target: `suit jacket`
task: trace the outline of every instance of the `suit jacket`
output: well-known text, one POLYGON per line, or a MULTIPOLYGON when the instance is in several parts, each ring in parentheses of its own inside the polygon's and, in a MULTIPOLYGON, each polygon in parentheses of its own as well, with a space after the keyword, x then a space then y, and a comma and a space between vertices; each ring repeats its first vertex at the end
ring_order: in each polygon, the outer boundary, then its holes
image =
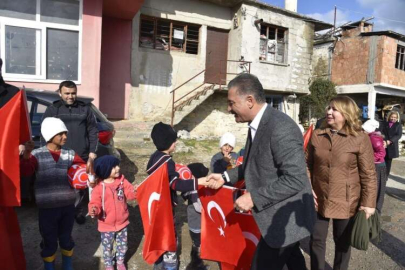
POLYGON ((389 122, 385 121, 383 123, 383 133, 385 137, 384 139, 385 141, 389 140, 393 143, 386 147, 386 157, 391 159, 394 158, 398 158, 399 156, 399 139, 401 139, 402 135, 402 124, 399 122, 395 122, 391 128, 389 126, 389 122))
POLYGON ((303 147, 303 137, 296 123, 286 114, 267 106, 257 130, 253 143, 248 139, 246 144, 243 165, 228 171, 227 172, 231 182, 235 184, 238 180, 245 179, 247 189, 251 194, 254 204, 253 215, 264 239, 269 246, 273 248, 285 247, 310 235, 314 225, 316 215, 310 183, 306 171, 306 165, 303 147))

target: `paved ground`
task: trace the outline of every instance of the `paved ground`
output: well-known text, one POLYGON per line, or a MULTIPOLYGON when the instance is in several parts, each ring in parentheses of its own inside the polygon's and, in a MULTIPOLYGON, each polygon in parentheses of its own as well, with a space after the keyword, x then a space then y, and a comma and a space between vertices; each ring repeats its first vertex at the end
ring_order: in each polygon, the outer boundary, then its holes
MULTIPOLYGON (((405 157, 394 161, 392 171, 397 175, 392 175, 389 180, 383 211, 383 239, 381 243, 371 244, 368 251, 352 250, 350 269, 385 270, 405 269, 405 157)), ((153 145, 147 138, 151 127, 146 124, 128 123, 119 127, 116 139, 116 145, 122 155, 122 169, 125 176, 132 182, 138 183, 144 179, 145 175, 144 169, 149 156, 153 151, 153 145)), ((100 237, 95 220, 88 218, 86 224, 80 226, 75 224, 73 234, 76 244, 74 259, 74 270, 95 270, 104 269, 101 259, 100 237)), ((27 260, 28 270, 38 270, 43 268, 39 255, 40 249, 39 244, 41 239, 38 232, 37 217, 37 208, 33 205, 27 204, 17 209, 22 233, 25 254, 27 260)), ((153 269, 147 264, 142 260, 142 243, 143 233, 139 210, 133 203, 130 209, 129 244, 129 250, 127 254, 128 269, 153 269)), ((217 150, 217 141, 200 141, 191 140, 180 143, 180 152, 173 157, 177 162, 186 164, 199 161, 208 166, 210 158, 217 150)), ((176 209, 178 234, 180 238, 180 254, 181 262, 180 269, 187 269, 191 244, 187 224, 185 212, 185 205, 181 205, 176 209)), ((333 243, 330 229, 327 245, 327 269, 332 269, 333 261, 333 243)), ((302 242, 302 248, 309 267, 308 244, 307 239, 302 242)), ((217 264, 213 262, 207 262, 213 270, 218 269, 217 264)), ((57 259, 57 269, 60 269, 60 255, 57 259)))

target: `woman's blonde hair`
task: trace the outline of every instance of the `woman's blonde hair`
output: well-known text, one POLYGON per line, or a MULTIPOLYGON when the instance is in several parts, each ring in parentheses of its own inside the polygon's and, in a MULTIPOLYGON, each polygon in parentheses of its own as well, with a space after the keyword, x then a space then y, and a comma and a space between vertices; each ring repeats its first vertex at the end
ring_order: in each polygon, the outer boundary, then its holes
POLYGON ((392 110, 388 113, 387 121, 389 121, 390 118, 392 114, 396 114, 397 116, 397 122, 401 121, 400 120, 400 117, 399 112, 392 110))
MULTIPOLYGON (((349 135, 357 136, 362 130, 362 124, 359 118, 360 114, 360 111, 355 101, 351 98, 347 96, 338 96, 331 99, 329 104, 334 107, 343 115, 345 119, 345 123, 342 129, 349 135)), ((322 124, 321 128, 325 128, 329 126, 325 120, 322 124)))

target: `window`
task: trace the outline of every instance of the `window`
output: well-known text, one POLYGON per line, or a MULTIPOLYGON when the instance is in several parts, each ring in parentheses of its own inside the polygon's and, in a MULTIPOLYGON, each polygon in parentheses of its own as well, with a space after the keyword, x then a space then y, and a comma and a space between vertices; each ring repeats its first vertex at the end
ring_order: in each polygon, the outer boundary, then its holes
POLYGON ((396 61, 395 66, 397 69, 401 69, 401 70, 405 71, 405 47, 400 45, 397 45, 396 61))
POLYGON ((287 36, 288 32, 287 29, 277 27, 263 24, 261 25, 260 44, 260 55, 259 60, 278 63, 287 63, 287 36))
POLYGON ((146 16, 142 15, 141 18, 140 28, 139 47, 148 48, 159 50, 163 50, 178 51, 190 54, 198 54, 200 26, 191 24, 173 21, 146 16))
POLYGON ((282 107, 283 103, 283 99, 282 96, 274 95, 276 96, 266 96, 266 103, 270 105, 273 108, 277 110, 283 111, 282 107))
POLYGON ((0 55, 4 63, 2 72, 4 77, 9 80, 58 82, 62 80, 67 80, 80 81, 80 57, 81 46, 80 42, 81 38, 81 13, 83 0, 0 0, 0 55))

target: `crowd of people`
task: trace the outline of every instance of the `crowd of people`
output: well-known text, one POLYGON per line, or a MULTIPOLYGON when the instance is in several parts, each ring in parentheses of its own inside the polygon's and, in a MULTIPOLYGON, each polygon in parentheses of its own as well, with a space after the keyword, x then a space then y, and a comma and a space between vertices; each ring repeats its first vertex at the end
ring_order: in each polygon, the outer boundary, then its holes
MULTIPOLYGON (((176 147, 177 133, 171 126, 160 122, 153 127, 150 135, 157 150, 152 153, 146 169, 148 174, 152 174, 161 164, 167 163, 171 200, 173 208, 178 204, 178 191, 187 201, 187 213, 192 246, 191 258, 195 269, 207 269, 199 256, 201 241, 201 206, 197 192, 199 185, 218 190, 224 185, 236 185, 243 180, 247 191, 235 200, 235 208, 241 212, 251 212, 262 235, 251 264, 251 269, 282 269, 286 264, 289 269, 306 269, 305 259, 300 248, 300 240, 310 236, 310 246, 311 270, 325 269, 326 240, 330 223, 332 219, 335 248, 334 269, 349 269, 351 243, 347 237, 350 232, 354 216, 363 210, 367 218, 383 210, 384 192, 392 161, 399 156, 398 142, 403 133, 397 112, 390 113, 388 122, 381 125, 373 119, 361 124, 359 108, 352 99, 346 96, 339 96, 332 99, 326 107, 324 120, 312 135, 308 147, 304 150, 302 134, 298 126, 289 116, 267 105, 263 88, 258 78, 250 74, 241 74, 228 84, 228 109, 238 123, 248 123, 248 137, 245 145, 239 153, 234 152, 237 140, 232 133, 226 133, 220 138, 219 152, 212 157, 210 170, 200 163, 178 166, 171 156, 176 147)), ((77 88, 73 82, 65 81, 60 84, 59 91, 61 100, 55 103, 45 112, 41 127, 43 146, 35 150, 32 140, 26 143, 20 166, 23 175, 36 174, 35 191, 36 201, 39 211, 39 229, 42 239, 41 254, 46 270, 53 270, 58 245, 61 250, 64 270, 71 270, 74 244, 72 233, 75 219, 80 225, 86 222, 83 209, 88 208, 89 215, 98 220, 105 269, 125 269, 125 254, 128 248, 128 216, 127 201, 137 199, 137 186, 128 182, 120 172, 119 160, 112 156, 96 157, 97 137, 94 117, 87 105, 76 100, 77 88), (97 182, 92 183, 94 189, 87 207, 83 207, 85 192, 76 191, 69 184, 67 171, 73 164, 92 164, 97 182), (114 241, 117 246, 115 255, 113 251, 114 241)), ((176 251, 167 251, 155 262, 154 269, 177 269, 179 265, 176 251)))

